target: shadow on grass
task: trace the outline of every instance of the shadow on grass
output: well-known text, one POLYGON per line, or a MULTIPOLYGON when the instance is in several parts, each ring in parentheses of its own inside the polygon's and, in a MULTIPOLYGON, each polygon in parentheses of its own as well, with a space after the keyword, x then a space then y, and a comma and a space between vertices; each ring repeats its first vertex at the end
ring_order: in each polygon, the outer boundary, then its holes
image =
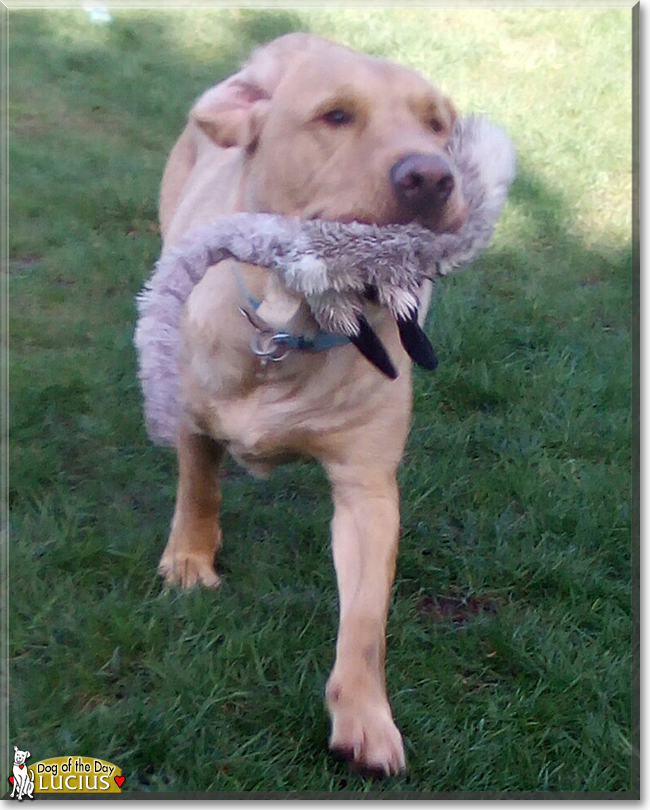
MULTIPOLYGON (((217 43, 208 63, 193 59, 191 49, 180 46, 175 35, 173 11, 157 15, 135 10, 116 12, 114 20, 101 31, 105 33, 102 43, 86 41, 74 31, 83 30, 85 17, 83 12, 53 12, 13 12, 12 17, 12 70, 20 70, 22 65, 41 66, 43 77, 58 92, 67 96, 72 108, 78 107, 85 99, 77 94, 76 74, 82 74, 88 90, 95 90, 97 104, 110 102, 116 109, 137 114, 144 129, 148 123, 159 127, 169 123, 168 110, 179 110, 185 115, 194 97, 205 88, 235 72, 254 48, 286 33, 306 29, 306 25, 297 14, 286 11, 214 11, 222 20, 223 42, 217 43), (76 27, 65 37, 54 22, 61 13, 68 14, 76 27)), ((171 139, 177 135, 175 130, 169 133, 171 139)))

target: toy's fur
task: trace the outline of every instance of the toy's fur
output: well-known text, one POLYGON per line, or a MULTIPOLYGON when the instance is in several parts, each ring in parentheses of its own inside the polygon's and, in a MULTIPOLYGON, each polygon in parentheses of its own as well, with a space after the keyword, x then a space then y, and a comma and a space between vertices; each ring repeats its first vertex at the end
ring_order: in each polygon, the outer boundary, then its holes
POLYGON ((436 234, 417 225, 380 226, 287 218, 269 214, 236 213, 194 230, 163 256, 138 300, 139 318, 135 336, 145 403, 146 424, 151 439, 161 444, 173 445, 178 431, 178 355, 181 308, 208 268, 229 256, 274 271, 288 291, 306 301, 317 323, 325 331, 353 335, 358 331, 358 315, 363 306, 363 294, 368 285, 376 289, 379 302, 400 318, 418 307, 423 280, 448 273, 472 260, 488 244, 515 172, 515 153, 506 132, 484 118, 470 117, 457 121, 448 151, 461 177, 467 209, 467 219, 456 234, 436 234))

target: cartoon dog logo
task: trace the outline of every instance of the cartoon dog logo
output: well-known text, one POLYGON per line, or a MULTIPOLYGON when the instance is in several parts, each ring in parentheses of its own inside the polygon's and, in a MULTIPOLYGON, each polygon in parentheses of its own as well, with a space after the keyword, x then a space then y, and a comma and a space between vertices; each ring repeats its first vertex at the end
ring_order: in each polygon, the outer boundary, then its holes
POLYGON ((13 787, 10 798, 14 798, 17 791, 16 798, 20 801, 26 796, 33 799, 34 783, 34 771, 26 767, 26 760, 31 756, 29 751, 21 751, 14 745, 14 754, 13 775, 10 779, 13 787))

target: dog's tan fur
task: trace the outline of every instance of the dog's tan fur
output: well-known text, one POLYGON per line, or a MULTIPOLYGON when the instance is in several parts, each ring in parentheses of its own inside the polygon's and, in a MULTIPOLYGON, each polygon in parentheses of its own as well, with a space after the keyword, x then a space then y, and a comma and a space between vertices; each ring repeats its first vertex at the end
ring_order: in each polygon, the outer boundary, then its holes
MULTIPOLYGON (((283 362, 262 366, 249 347, 255 331, 238 310, 243 294, 229 261, 212 267, 190 297, 183 322, 181 366, 183 417, 177 446, 180 478, 171 535, 159 567, 168 584, 218 586, 213 560, 220 543, 218 465, 225 449, 258 473, 291 455, 311 456, 322 462, 331 482, 334 505, 331 538, 340 599, 340 621, 335 664, 325 693, 332 722, 331 747, 348 755, 358 766, 387 773, 399 772, 405 765, 402 741, 393 719, 384 684, 385 625, 398 545, 399 511, 396 475, 409 428, 411 408, 411 362, 402 349, 394 322, 385 312, 369 305, 368 317, 400 372, 397 381, 387 380, 350 345, 315 354, 294 351, 283 362)), ((401 209, 389 181, 390 168, 403 156, 415 152, 442 154, 456 114, 447 98, 412 71, 306 34, 291 34, 258 51, 240 73, 206 92, 193 107, 187 126, 171 153, 162 182, 160 216, 165 249, 197 226, 234 211, 256 211, 382 224, 408 222, 413 215, 401 209), (336 127, 322 118, 328 111, 341 108, 355 115, 352 124, 336 127)), ((263 268, 239 264, 237 270, 251 294, 263 302, 258 314, 269 323, 304 335, 315 328, 304 305, 286 295, 263 268)), ((456 189, 442 211, 433 211, 425 224, 440 230, 456 228, 463 218, 462 194, 456 189)))

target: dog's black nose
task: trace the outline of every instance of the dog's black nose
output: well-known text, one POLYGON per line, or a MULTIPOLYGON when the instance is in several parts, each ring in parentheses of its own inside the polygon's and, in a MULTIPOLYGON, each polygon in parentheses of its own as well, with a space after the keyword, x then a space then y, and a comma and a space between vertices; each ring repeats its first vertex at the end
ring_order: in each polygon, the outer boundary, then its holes
POLYGON ((443 157, 421 153, 412 153, 400 159, 392 168, 390 172, 390 179, 398 198, 416 213, 424 213, 432 209, 440 209, 447 201, 453 190, 455 182, 450 167, 443 157))

